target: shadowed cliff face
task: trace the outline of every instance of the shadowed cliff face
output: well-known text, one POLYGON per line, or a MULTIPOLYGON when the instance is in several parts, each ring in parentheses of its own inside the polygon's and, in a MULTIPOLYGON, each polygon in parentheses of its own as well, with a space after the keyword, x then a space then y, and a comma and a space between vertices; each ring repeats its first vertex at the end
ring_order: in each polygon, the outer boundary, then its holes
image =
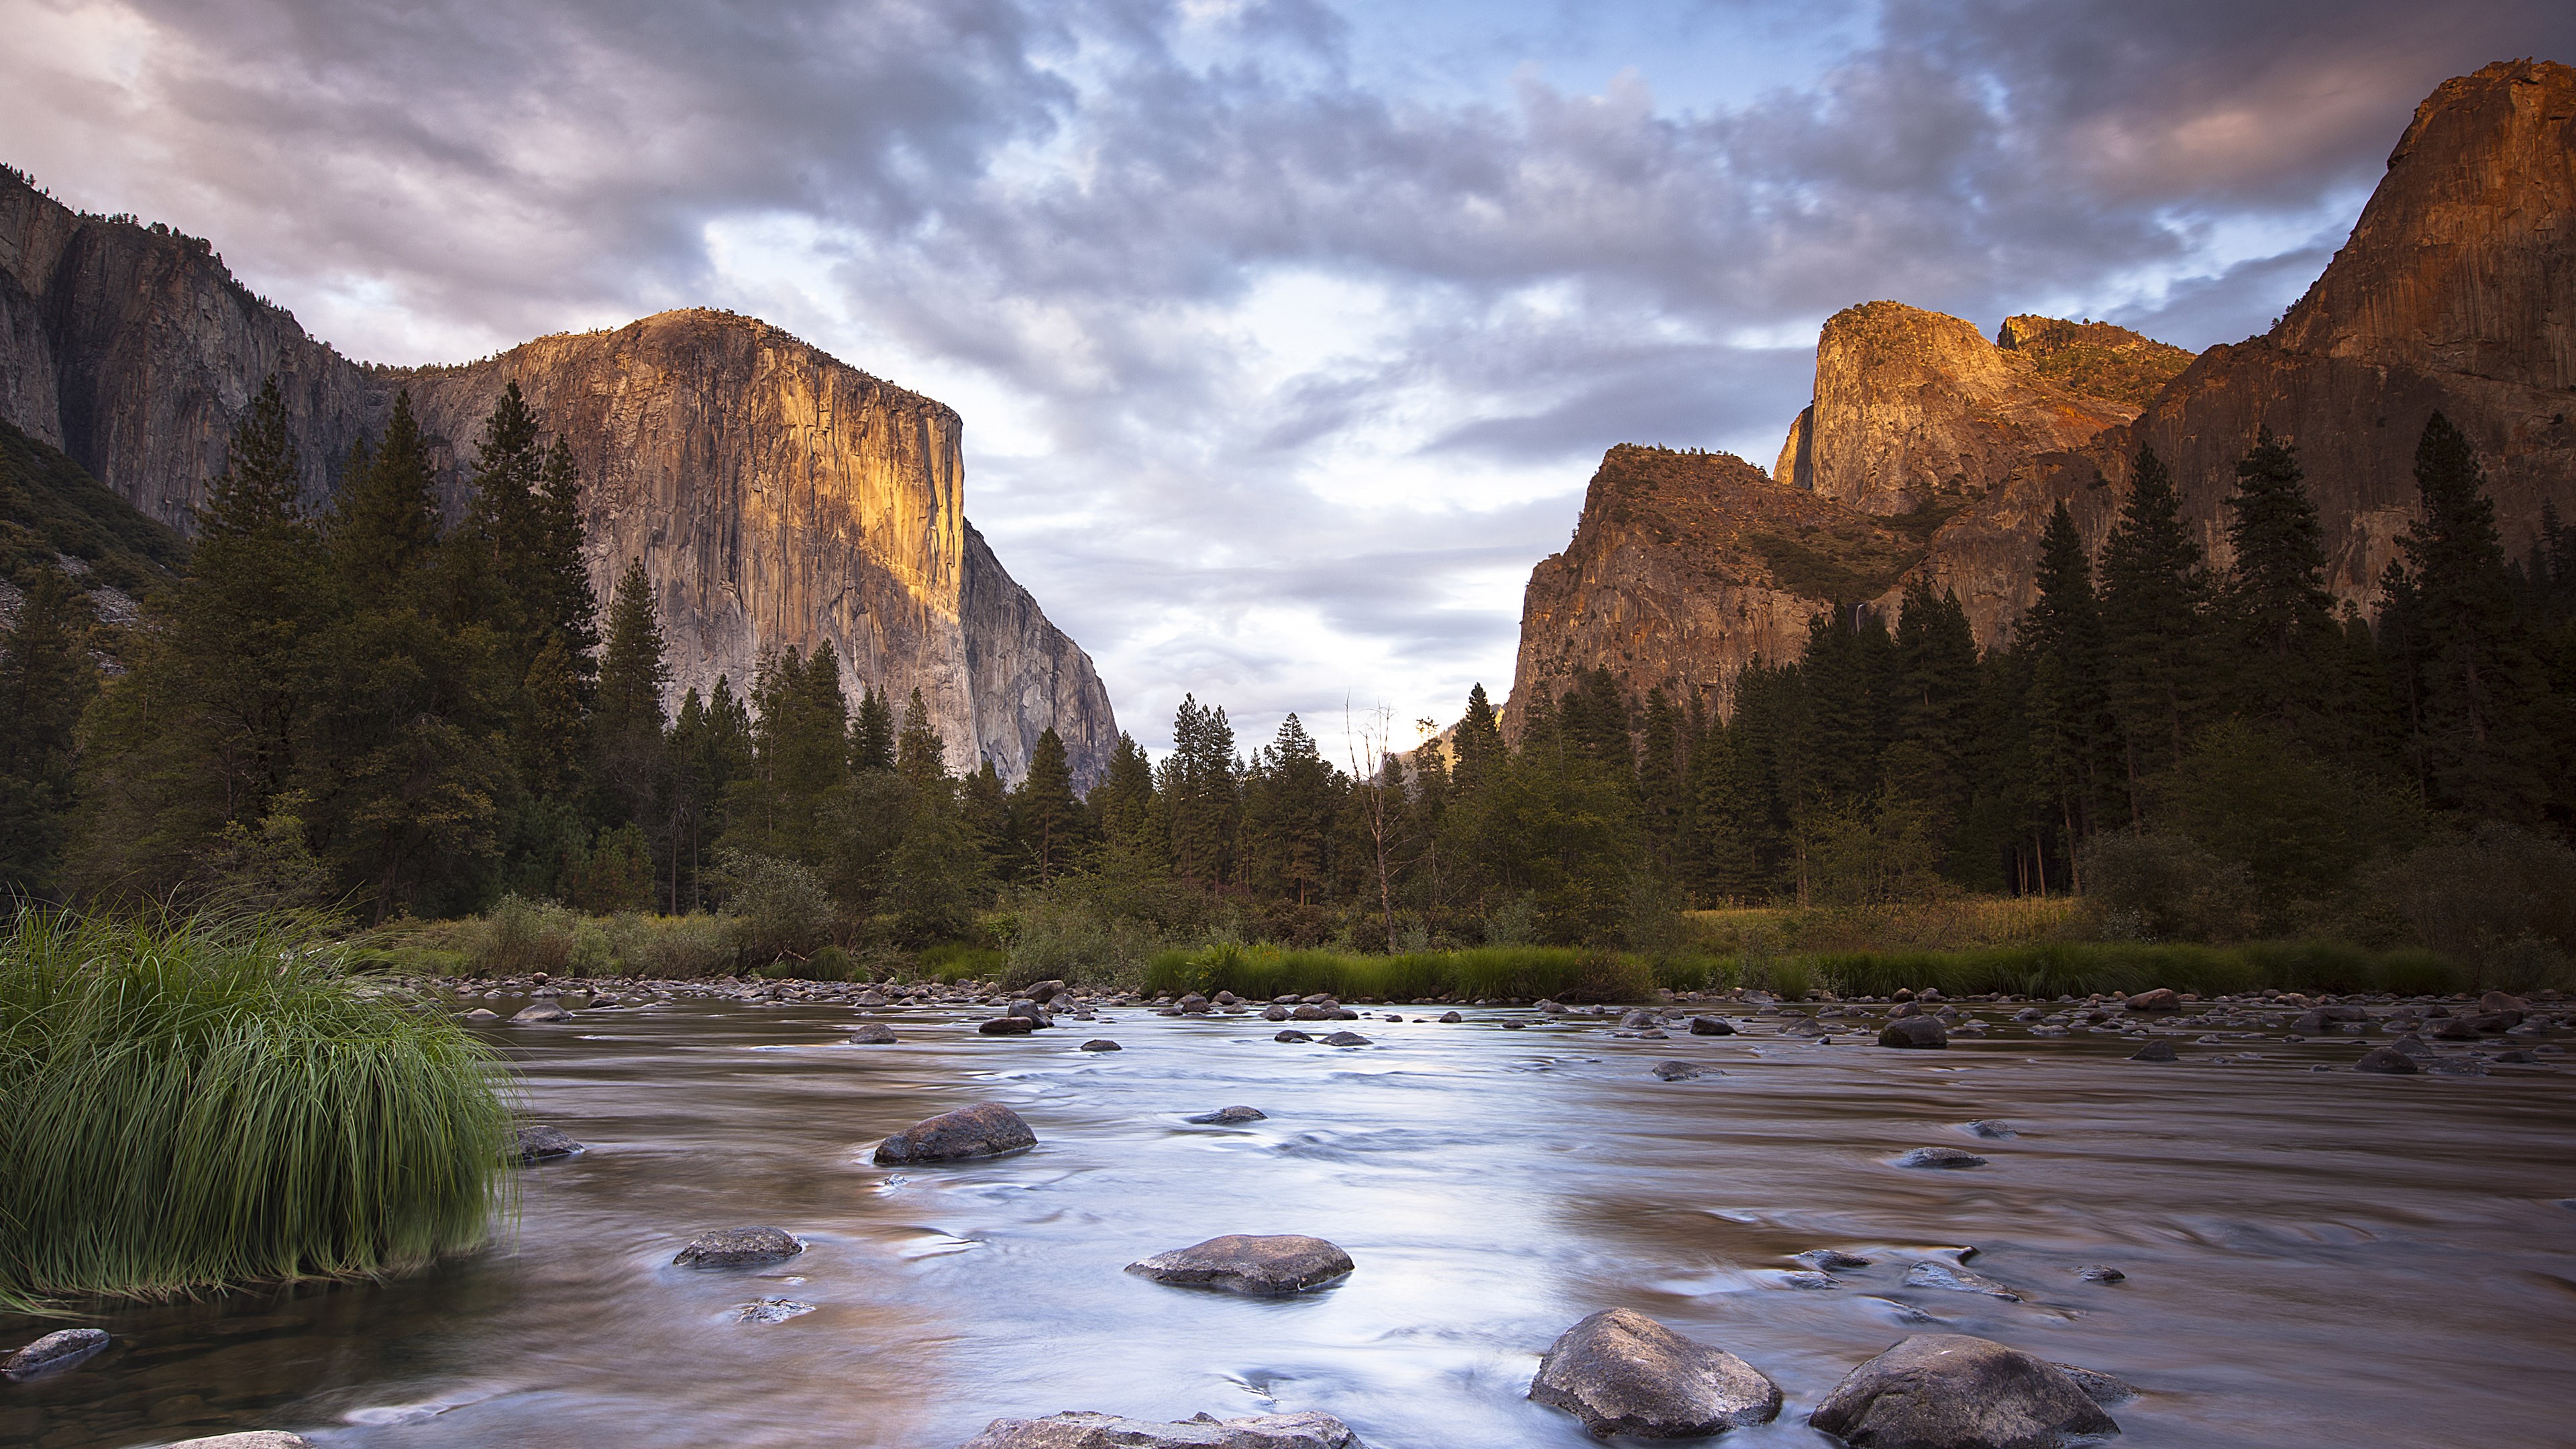
POLYGON ((1868 600, 1892 617, 1910 577, 1957 591, 1983 646, 2002 645, 2031 599, 2040 531, 2061 500, 2096 548, 2116 521, 2137 449, 2148 444, 2170 465, 2212 560, 2225 564, 2224 517, 2236 465, 2265 426, 2296 443, 2327 539, 2329 581, 2338 596, 2363 607, 2417 506, 2412 456, 2428 416, 2440 409, 2478 446, 2509 550, 2528 548, 2545 502, 2576 512, 2576 70, 2513 61, 2443 84, 2419 109, 2346 247, 2270 336, 2188 355, 2113 327, 2014 316, 1990 345, 1964 321, 1881 301, 1838 313, 1820 338, 1816 400, 1792 426, 1772 482, 1749 467, 1699 469, 1668 512, 1742 519, 1739 548, 1707 549, 1685 527, 1640 527, 1612 516, 1625 495, 1596 480, 1573 546, 1533 571, 1513 703, 1525 685, 1607 665, 1639 696, 1658 683, 1718 698, 1748 657, 1785 658, 1803 646, 1803 619, 1838 601, 1868 600))
POLYGON ((746 690, 762 650, 833 644, 853 696, 862 682, 902 694, 919 687, 960 771, 990 760, 1007 780, 1023 774, 1039 732, 1058 728, 1082 786, 1098 776, 1117 734, 1109 701, 1089 661, 1003 569, 964 518, 960 418, 946 406, 879 381, 758 320, 707 311, 668 312, 609 332, 542 338, 470 366, 395 371, 352 364, 236 285, 203 243, 122 222, 78 217, 12 179, 0 179, 0 414, 68 453, 148 515, 182 528, 221 463, 233 422, 266 375, 278 374, 297 428, 313 503, 325 501, 352 440, 381 428, 397 391, 407 388, 438 453, 451 519, 461 515, 474 446, 505 385, 516 380, 549 431, 566 437, 582 469, 592 582, 603 601, 628 559, 641 559, 655 587, 677 688, 709 689, 720 674, 746 690))

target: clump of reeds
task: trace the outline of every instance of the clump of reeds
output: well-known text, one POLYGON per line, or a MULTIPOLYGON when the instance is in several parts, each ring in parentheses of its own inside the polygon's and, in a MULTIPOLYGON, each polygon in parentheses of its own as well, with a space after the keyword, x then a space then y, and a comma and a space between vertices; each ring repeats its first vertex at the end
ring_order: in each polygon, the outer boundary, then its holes
POLYGON ((21 909, 0 928, 0 1261, 0 1297, 17 1301, 95 1294, 160 1297, 248 1282, 397 1272, 481 1241, 502 1185, 500 1151, 511 1121, 497 1060, 445 1016, 375 992, 341 973, 331 948, 289 920, 108 920, 21 909))

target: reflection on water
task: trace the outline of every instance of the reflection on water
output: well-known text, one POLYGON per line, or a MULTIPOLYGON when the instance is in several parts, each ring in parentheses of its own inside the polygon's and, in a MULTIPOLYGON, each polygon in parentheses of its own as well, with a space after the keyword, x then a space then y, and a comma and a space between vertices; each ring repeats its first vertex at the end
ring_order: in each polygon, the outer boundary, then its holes
POLYGON ((415 1278, 108 1313, 118 1346, 73 1373, 0 1390, 0 1443, 105 1449, 267 1426, 346 1446, 957 1446, 993 1418, 1081 1407, 1158 1418, 1316 1408, 1339 1414, 1381 1449, 1589 1443, 1572 1419, 1523 1400, 1539 1351, 1584 1313, 1626 1304, 1739 1354, 1778 1379, 1790 1399, 1780 1425, 1728 1435, 1729 1444, 1823 1444, 1799 1421, 1846 1368, 1932 1324, 2120 1374, 2149 1391, 2116 1411, 2131 1446, 2566 1443, 2576 1296, 2576 1141, 2569 1076, 2373 1078, 2307 1067, 2354 1056, 2356 1043, 2268 1046, 2268 1061, 2226 1067, 2129 1064, 2123 1042, 1987 1040, 1927 1054, 1765 1036, 1625 1042, 1600 1031, 1502 1032, 1495 1021, 1364 1023, 1372 1048, 1277 1044, 1258 1020, 1121 1018, 1021 1039, 982 1038, 951 1013, 887 1011, 901 1045, 843 1046, 847 1010, 695 1004, 583 1014, 575 1028, 502 1034, 527 1068, 528 1113, 592 1144, 587 1155, 527 1170, 516 1226, 488 1251, 415 1278), (1135 1258, 1226 1232, 1318 1234, 1346 1247, 1360 1267, 1340 1288, 1284 1302, 1175 1290, 1119 1271, 1135 1258), (1001 1161, 886 1172, 866 1160, 875 1139, 932 1113, 984 1098, 1011 1103, 1041 1136, 1037 1151, 1001 1161), (766 1270, 707 1273, 668 1264, 696 1231, 759 1222, 791 1229, 810 1249, 766 1270), (1903 1285, 1910 1264, 1966 1265, 2024 1300, 1903 1285), (1967 1144, 1990 1166, 1913 1172, 1886 1163, 1913 1146, 1967 1144), (1817 1286, 1794 1255, 1827 1246, 1873 1260, 1817 1286), (1193 1127, 1184 1116, 1241 1102, 1268 1121, 1193 1127), (1680 1056, 1725 1072, 1666 1084, 1651 1067, 1680 1056), (2011 1139, 1969 1138, 1960 1125, 1988 1117, 2018 1129, 2011 1139), (2116 1285, 2077 1279, 2094 1262, 2126 1272, 2116 1285), (1091 1035, 1120 1039, 1120 1054, 1080 1053, 1091 1035))

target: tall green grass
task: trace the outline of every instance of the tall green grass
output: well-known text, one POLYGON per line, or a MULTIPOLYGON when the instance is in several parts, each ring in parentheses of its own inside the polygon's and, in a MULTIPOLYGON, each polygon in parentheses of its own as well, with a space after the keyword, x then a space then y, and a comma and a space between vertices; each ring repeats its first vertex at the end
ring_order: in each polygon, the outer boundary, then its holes
POLYGON ((2464 990, 2471 978, 2432 953, 2409 949, 2375 952, 2337 942, 2265 942, 2234 947, 2106 942, 2058 942, 1952 951, 1825 952, 1803 958, 1819 979, 1841 995, 1882 996, 1901 988, 1937 987, 1950 995, 2001 993, 2038 997, 2138 991, 2160 986, 2210 995, 2262 990, 2430 994, 2464 990))
POLYGON ((332 951, 291 922, 115 921, 20 910, 0 930, 0 1260, 0 1297, 18 1304, 77 1295, 166 1296, 248 1282, 397 1272, 481 1241, 503 1185, 501 1152, 511 1124, 497 1061, 445 1016, 373 994, 341 973, 332 951))
POLYGON ((1257 1000, 1283 994, 1329 992, 1344 1000, 1366 997, 1397 1000, 1553 997, 1571 1001, 1631 1000, 1651 995, 1658 981, 1647 959, 1629 953, 1561 947, 1501 946, 1383 956, 1347 955, 1325 951, 1220 943, 1195 952, 1167 951, 1149 960, 1144 978, 1148 992, 1213 992, 1222 988, 1257 1000))

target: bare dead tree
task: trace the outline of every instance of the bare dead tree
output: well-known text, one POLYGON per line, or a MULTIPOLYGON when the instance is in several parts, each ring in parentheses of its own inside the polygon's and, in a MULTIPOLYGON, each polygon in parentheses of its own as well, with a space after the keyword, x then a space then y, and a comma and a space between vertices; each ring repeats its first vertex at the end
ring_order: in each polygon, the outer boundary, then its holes
POLYGON ((1390 737, 1392 711, 1382 703, 1356 719, 1346 698, 1345 713, 1345 742, 1354 788, 1358 791, 1372 840, 1388 954, 1395 954, 1397 947, 1391 895, 1391 857, 1395 819, 1389 795, 1401 798, 1402 782, 1400 767, 1393 766, 1386 749, 1390 737), (1361 760, 1371 762, 1364 769, 1361 760))

